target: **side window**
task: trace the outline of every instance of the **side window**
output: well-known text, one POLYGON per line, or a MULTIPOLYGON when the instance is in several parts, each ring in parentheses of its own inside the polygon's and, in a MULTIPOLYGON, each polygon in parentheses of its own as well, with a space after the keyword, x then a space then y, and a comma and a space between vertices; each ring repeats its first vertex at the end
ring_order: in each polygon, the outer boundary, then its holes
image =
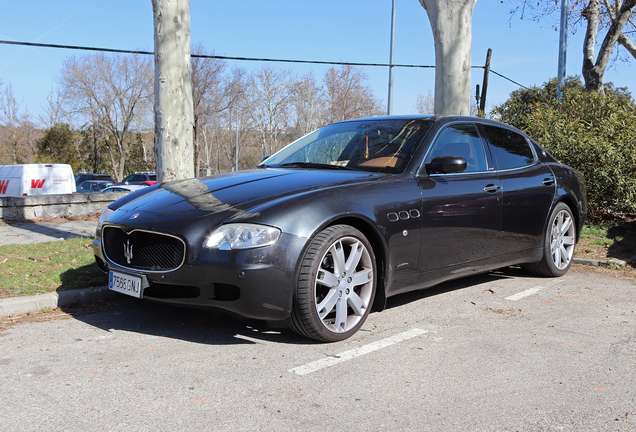
POLYGON ((489 125, 483 125, 484 129, 486 133, 496 165, 499 170, 509 169, 523 167, 531 164, 534 160, 534 155, 528 141, 521 135, 513 131, 489 125))
POLYGON ((486 171, 488 169, 483 145, 476 127, 474 124, 462 124, 449 126, 440 133, 432 148, 426 161, 428 163, 437 157, 444 156, 458 156, 464 158, 467 162, 467 166, 465 172, 475 172, 486 171))

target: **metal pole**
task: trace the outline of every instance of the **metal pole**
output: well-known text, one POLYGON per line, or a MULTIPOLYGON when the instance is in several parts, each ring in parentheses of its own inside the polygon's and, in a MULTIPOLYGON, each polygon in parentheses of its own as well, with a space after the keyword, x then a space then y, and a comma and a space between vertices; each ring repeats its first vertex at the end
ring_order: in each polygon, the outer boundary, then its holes
POLYGON ((393 109, 393 90, 394 58, 394 47, 395 25, 395 18, 396 0, 393 0, 392 5, 391 31, 390 48, 389 74, 388 95, 388 102, 387 115, 392 115, 393 109))
POLYGON ((236 138, 235 159, 235 171, 238 171, 239 165, 238 167, 239 157, 239 129, 240 121, 238 117, 238 112, 237 110, 237 115, 236 134, 236 138))
POLYGON ((563 96, 563 88, 565 84, 566 72, 566 60, 567 42, 568 20, 568 0, 561 0, 561 9, 560 32, 558 64, 557 81, 557 100, 561 100, 563 96))

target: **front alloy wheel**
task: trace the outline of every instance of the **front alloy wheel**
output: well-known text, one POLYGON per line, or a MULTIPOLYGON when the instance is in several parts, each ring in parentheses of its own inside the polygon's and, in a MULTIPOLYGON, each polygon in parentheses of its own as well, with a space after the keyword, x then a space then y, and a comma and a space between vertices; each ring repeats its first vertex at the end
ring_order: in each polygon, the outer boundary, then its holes
POLYGON ((370 311, 375 294, 376 280, 376 265, 372 248, 363 234, 354 228, 346 225, 337 225, 328 228, 318 234, 311 244, 303 258, 297 288, 294 309, 292 316, 292 329, 301 334, 320 341, 338 341, 350 337, 362 326, 370 311))

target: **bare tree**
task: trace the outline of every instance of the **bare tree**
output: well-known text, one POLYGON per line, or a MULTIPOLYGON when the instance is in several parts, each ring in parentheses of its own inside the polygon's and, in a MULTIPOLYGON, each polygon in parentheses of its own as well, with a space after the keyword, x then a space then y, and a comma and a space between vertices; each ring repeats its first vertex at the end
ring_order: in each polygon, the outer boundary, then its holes
POLYGON ((356 118, 379 115, 384 111, 378 100, 374 95, 370 87, 363 83, 369 78, 361 69, 348 65, 344 65, 339 69, 331 68, 327 70, 323 81, 326 107, 326 121, 329 123, 356 118))
POLYGON ((415 109, 418 114, 434 114, 434 94, 432 90, 428 90, 426 95, 420 93, 417 96, 415 105, 415 109))
POLYGON ((0 131, 0 164, 15 164, 28 163, 32 162, 37 154, 37 146, 36 142, 42 134, 35 127, 31 121, 27 112, 21 110, 21 103, 17 101, 13 92, 13 88, 11 84, 5 85, 0 80, 0 118, 1 122, 0 131))
POLYGON ((129 135, 133 124, 149 113, 149 100, 152 93, 151 80, 152 73, 148 59, 140 56, 125 56, 121 55, 109 56, 101 53, 67 60, 63 64, 61 86, 65 103, 70 112, 84 117, 87 121, 99 124, 109 132, 113 139, 107 141, 113 167, 117 180, 121 180, 124 174, 129 135))
POLYGON ((470 84, 471 62, 472 26, 472 13, 477 0, 419 0, 427 12, 433 33, 435 48, 435 98, 434 109, 436 114, 468 115, 470 111, 470 84))
MULTIPOLYGON (((571 19, 571 32, 583 19, 587 22, 583 48, 584 56, 582 68, 582 74, 587 90, 604 93, 603 82, 604 73, 611 59, 614 48, 617 44, 625 48, 629 56, 636 59, 636 24, 633 17, 636 6, 636 0, 571 0, 569 4, 571 19), (598 51, 595 58, 595 49, 600 31, 606 31, 598 51)), ((522 1, 512 10, 512 14, 519 14, 522 20, 528 17, 534 20, 541 20, 549 18, 560 12, 560 6, 552 0, 541 0, 539 1, 522 1)))
POLYGON ((253 74, 249 79, 248 84, 250 117, 255 127, 260 131, 263 156, 270 155, 277 151, 281 142, 279 138, 289 124, 292 99, 292 85, 294 81, 290 70, 278 70, 265 66, 253 74))
POLYGON ((209 115, 204 123, 200 123, 197 129, 197 135, 200 143, 199 160, 200 169, 204 169, 208 175, 213 171, 221 172, 229 162, 230 169, 234 163, 236 151, 235 147, 236 141, 234 133, 238 117, 242 126, 249 124, 245 107, 248 105, 244 102, 246 96, 246 75, 244 69, 236 68, 223 75, 209 115))
POLYGON ((158 182, 194 177, 193 140, 193 128, 194 122, 191 65, 190 5, 189 0, 152 0, 154 21, 155 101, 154 105, 155 119, 155 148, 158 182))
POLYGON ((300 135, 304 135, 322 126, 323 122, 325 108, 324 97, 324 92, 317 83, 312 72, 310 72, 295 83, 292 98, 296 119, 296 129, 300 135))
MULTIPOLYGON (((201 45, 197 45, 193 51, 196 55, 192 60, 192 78, 194 113, 194 144, 195 172, 198 176, 201 166, 201 135, 199 131, 203 131, 210 122, 219 122, 218 114, 236 107, 238 99, 244 96, 244 84, 245 74, 242 69, 236 68, 225 74, 226 63, 218 59, 203 57, 205 50, 201 45)), ((204 158, 209 169, 209 162, 210 152, 206 150, 204 158)), ((209 140, 203 140, 203 146, 209 144, 209 140)))
MULTIPOLYGON (((196 56, 192 58, 192 69, 191 73, 192 81, 193 105, 193 133, 194 155, 195 166, 194 169, 195 175, 199 176, 200 166, 200 130, 206 126, 212 115, 222 110, 222 93, 221 89, 222 75, 226 65, 223 61, 217 59, 198 57, 196 56)), ((193 54, 200 55, 206 54, 203 46, 200 44, 193 48, 193 54)))
MULTIPOLYGON (((434 95, 433 91, 429 90, 426 95, 422 94, 418 94, 416 100, 415 109, 418 114, 427 114, 429 115, 434 114, 434 95)), ((479 116, 479 107, 476 99, 471 98, 470 103, 470 107, 469 116, 479 116)))
POLYGON ((38 116, 39 121, 44 127, 46 129, 50 128, 57 124, 66 123, 70 123, 70 119, 64 109, 64 101, 59 92, 52 92, 47 98, 47 102, 48 106, 43 108, 45 114, 38 116))

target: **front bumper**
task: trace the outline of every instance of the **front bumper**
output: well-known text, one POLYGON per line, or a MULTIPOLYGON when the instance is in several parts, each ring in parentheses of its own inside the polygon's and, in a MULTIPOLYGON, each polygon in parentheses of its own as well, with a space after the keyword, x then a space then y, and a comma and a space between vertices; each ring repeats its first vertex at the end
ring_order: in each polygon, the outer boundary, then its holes
MULTIPOLYGON (((285 321, 290 315, 292 306, 296 275, 296 264, 301 258, 307 239, 283 233, 277 243, 271 246, 246 250, 238 250, 224 251, 193 247, 197 252, 192 259, 188 260, 176 270, 165 272, 146 272, 122 267, 106 259, 102 249, 101 232, 98 230, 93 241, 93 251, 100 269, 105 272, 112 270, 140 276, 147 282, 142 285, 142 298, 164 303, 221 310, 233 313, 244 317, 270 321, 285 321)), ((186 241, 187 249, 192 247, 186 241)))

